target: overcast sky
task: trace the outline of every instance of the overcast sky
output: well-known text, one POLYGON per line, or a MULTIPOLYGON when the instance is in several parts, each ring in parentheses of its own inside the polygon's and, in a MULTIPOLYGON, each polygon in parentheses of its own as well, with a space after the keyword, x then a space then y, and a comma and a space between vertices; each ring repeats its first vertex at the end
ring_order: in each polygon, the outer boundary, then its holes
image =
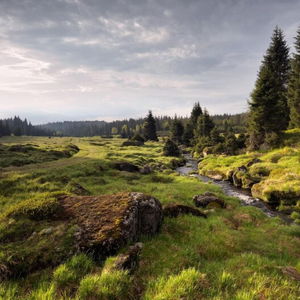
POLYGON ((16 115, 27 117, 35 123, 62 120, 110 120, 144 116, 149 108, 156 114, 188 115, 195 100, 208 109, 211 114, 244 112, 247 108, 247 99, 254 85, 258 68, 269 42, 274 26, 279 25, 283 30, 292 51, 293 38, 300 23, 300 0, 294 0, 94 0, 0 0, 0 118, 16 115))

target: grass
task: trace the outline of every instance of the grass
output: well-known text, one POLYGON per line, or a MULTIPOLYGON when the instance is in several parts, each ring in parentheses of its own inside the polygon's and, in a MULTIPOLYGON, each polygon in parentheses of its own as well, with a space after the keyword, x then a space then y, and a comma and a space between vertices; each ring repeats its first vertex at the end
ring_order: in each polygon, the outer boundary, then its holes
POLYGON ((248 176, 259 182, 252 186, 252 194, 256 197, 273 204, 284 210, 292 208, 297 211, 299 210, 300 202, 300 129, 294 129, 285 132, 284 142, 282 147, 268 152, 256 152, 235 156, 209 156, 202 161, 199 165, 201 174, 210 176, 210 171, 219 174, 224 179, 228 179, 229 175, 238 167, 245 165, 254 158, 259 158, 261 162, 253 164, 248 171, 248 176))
MULTIPOLYGON (((3 279, 0 285, 0 299, 139 299, 238 299, 300 299, 300 284, 281 272, 282 267, 290 266, 300 268, 300 229, 297 225, 286 226, 277 218, 270 219, 255 207, 241 207, 237 199, 223 195, 219 188, 210 183, 203 183, 194 178, 179 176, 170 168, 176 164, 175 159, 162 156, 162 143, 147 143, 143 146, 121 147, 122 140, 117 139, 85 138, 73 138, 11 137, 0 139, 0 143, 5 146, 25 144, 35 144, 42 148, 61 149, 70 144, 78 145, 80 151, 71 156, 50 161, 46 159, 37 163, 20 166, 9 166, 2 168, 0 178, 0 267, 1 271, 7 264, 16 267, 18 276, 13 279, 3 279), (56 213, 57 195, 78 193, 78 186, 82 187, 91 195, 101 195, 135 191, 147 193, 159 199, 163 204, 176 203, 192 205, 192 196, 209 191, 215 193, 227 202, 227 208, 209 210, 207 219, 199 218, 189 215, 176 218, 165 218, 160 234, 151 238, 143 237, 144 246, 142 251, 138 270, 132 275, 122 271, 113 271, 106 267, 112 257, 106 263, 92 261, 88 254, 77 253, 72 244, 72 237, 77 228, 71 224, 67 225, 60 220, 52 220, 51 215, 56 213), (145 175, 115 170, 111 164, 116 161, 128 161, 139 166, 150 165, 155 171, 151 174, 145 175), (33 263, 41 266, 32 271, 33 263)), ((253 172, 267 174, 270 168, 270 175, 275 169, 270 164, 281 166, 283 171, 290 164, 289 159, 294 159, 290 151, 279 149, 271 153, 260 153, 261 169, 253 166, 253 172)), ((222 158, 217 162, 207 159, 207 163, 218 164, 223 173, 232 164, 243 164, 252 158, 252 154, 239 157, 237 161, 231 158, 222 158)), ((288 145, 289 149, 295 149, 288 145)))

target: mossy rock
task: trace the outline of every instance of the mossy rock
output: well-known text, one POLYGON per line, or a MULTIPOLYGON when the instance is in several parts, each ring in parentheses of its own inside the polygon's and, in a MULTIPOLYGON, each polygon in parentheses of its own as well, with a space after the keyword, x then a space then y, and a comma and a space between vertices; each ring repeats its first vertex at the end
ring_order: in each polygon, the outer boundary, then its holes
MULTIPOLYGON (((55 211, 52 211, 52 206, 50 205, 51 214, 41 213, 39 217, 35 217, 37 208, 27 210, 24 208, 17 210, 3 218, 0 224, 1 233, 0 238, 0 279, 15 278, 49 266, 54 267, 71 256, 78 252, 88 252, 97 260, 101 260, 114 253, 127 244, 138 240, 141 235, 152 235, 158 232, 162 224, 163 216, 161 204, 156 198, 139 193, 120 193, 120 194, 96 196, 62 196, 55 203, 55 211)), ((46 204, 43 209, 47 208, 46 204)))

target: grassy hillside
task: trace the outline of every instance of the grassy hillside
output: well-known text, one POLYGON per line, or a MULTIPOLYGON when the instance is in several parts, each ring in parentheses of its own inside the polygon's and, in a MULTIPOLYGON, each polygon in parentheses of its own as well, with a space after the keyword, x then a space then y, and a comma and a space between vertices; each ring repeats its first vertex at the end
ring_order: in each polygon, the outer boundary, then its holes
POLYGON ((237 168, 244 166, 254 159, 260 159, 248 168, 247 172, 240 172, 236 174, 242 182, 242 187, 249 188, 249 183, 254 196, 266 201, 282 210, 295 211, 292 216, 296 219, 300 219, 300 129, 293 129, 285 132, 283 143, 282 147, 271 151, 260 152, 256 152, 235 156, 209 156, 203 159, 199 165, 199 172, 203 175, 213 176, 218 175, 224 179, 228 179, 237 168))
MULTIPOLYGON (((179 176, 173 169, 180 159, 162 156, 163 143, 148 143, 140 147, 121 147, 122 140, 94 138, 53 138, 12 137, 0 139, 1 146, 5 149, 0 155, 7 164, 1 169, 0 182, 0 270, 5 271, 6 266, 14 266, 17 276, 9 276, 0 283, 0 299, 167 299, 171 300, 182 299, 300 299, 300 284, 295 278, 300 270, 300 229, 297 225, 287 226, 278 218, 270 219, 255 207, 242 207, 237 199, 223 195, 219 188, 210 183, 203 183, 194 178, 179 176), (104 262, 96 262, 86 253, 71 253, 70 239, 76 229, 49 217, 57 207, 57 195, 99 195, 133 191, 149 194, 160 200, 162 204, 177 203, 192 205, 192 196, 212 191, 227 202, 227 209, 209 209, 207 219, 188 215, 165 219, 160 233, 154 237, 144 237, 139 268, 133 275, 123 271, 113 271, 110 267, 114 257, 109 258, 104 262), (38 159, 30 152, 15 151, 15 155, 26 155, 32 162, 18 167, 13 163, 13 158, 6 160, 7 150, 14 145, 29 145, 35 148, 50 151, 63 151, 71 145, 76 145, 80 151, 54 160, 39 152, 38 159), (128 161, 140 166, 149 165, 155 171, 147 175, 116 170, 112 165, 117 161, 128 161)), ((260 154, 262 160, 269 164, 288 165, 295 166, 294 156, 283 155, 295 148, 285 148, 277 151, 283 154, 276 163, 269 158, 270 153, 260 154)), ((239 163, 251 159, 252 155, 239 157, 239 163)), ((228 161, 226 168, 218 167, 224 173, 231 167, 228 161)), ((293 140, 295 133, 291 132, 289 140, 293 140)))

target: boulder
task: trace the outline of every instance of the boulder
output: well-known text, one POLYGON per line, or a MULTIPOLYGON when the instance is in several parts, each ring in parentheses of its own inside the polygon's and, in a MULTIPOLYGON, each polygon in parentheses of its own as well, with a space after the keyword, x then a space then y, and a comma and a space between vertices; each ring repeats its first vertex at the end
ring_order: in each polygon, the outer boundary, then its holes
POLYGON ((122 247, 127 244, 137 241, 141 235, 152 235, 158 232, 161 226, 163 218, 162 208, 160 203, 156 198, 140 193, 120 193, 120 194, 96 196, 87 196, 65 197, 60 198, 60 203, 63 208, 63 213, 81 228, 80 234, 77 235, 77 242, 80 250, 94 253, 96 260, 113 254, 122 247))
POLYGON ((146 165, 144 167, 140 168, 140 173, 146 175, 152 173, 152 168, 150 166, 146 165))
MULTIPOLYGON (((7 220, 6 236, 2 232, 0 271, 0 281, 12 278, 19 278, 35 271, 50 267, 55 267, 75 254, 80 252, 91 253, 96 261, 102 260, 109 256, 114 255, 120 248, 137 241, 143 235, 152 235, 158 232, 162 224, 163 216, 161 204, 156 198, 139 193, 120 193, 120 194, 96 196, 61 196, 50 207, 47 203, 47 210, 51 210, 51 213, 40 213, 39 218, 32 219, 31 215, 15 215, 7 220)), ((129 253, 127 258, 122 258, 117 265, 126 268, 135 265, 137 249, 129 253)))
POLYGON ((137 166, 131 163, 127 162, 117 162, 113 164, 113 167, 118 170, 120 171, 135 172, 139 172, 140 170, 141 169, 137 166))
POLYGON ((209 192, 204 193, 206 194, 200 195, 196 195, 193 197, 193 201, 196 206, 198 207, 202 207, 204 208, 208 206, 218 207, 225 208, 226 206, 225 202, 214 194, 209 192))
POLYGON ((200 210, 190 206, 178 204, 170 204, 163 207, 163 215, 166 217, 178 217, 179 215, 186 214, 190 214, 195 216, 202 217, 206 218, 208 216, 202 212, 200 210))
POLYGON ((239 188, 250 189, 253 185, 259 181, 258 179, 250 175, 246 166, 242 166, 237 168, 236 169, 232 175, 231 180, 234 186, 235 186, 239 188))
POLYGON ((200 174, 203 175, 204 175, 208 177, 218 181, 225 180, 226 178, 226 176, 220 172, 212 170, 208 170, 204 173, 206 174, 201 174, 201 171, 200 174))
POLYGON ((263 161, 257 158, 255 158, 251 160, 246 164, 247 169, 248 168, 257 163, 259 163, 263 161))
POLYGON ((137 269, 139 261, 139 256, 141 251, 143 247, 143 243, 137 243, 132 246, 129 247, 128 251, 117 256, 114 260, 112 264, 109 268, 109 270, 127 270, 131 274, 137 269))

